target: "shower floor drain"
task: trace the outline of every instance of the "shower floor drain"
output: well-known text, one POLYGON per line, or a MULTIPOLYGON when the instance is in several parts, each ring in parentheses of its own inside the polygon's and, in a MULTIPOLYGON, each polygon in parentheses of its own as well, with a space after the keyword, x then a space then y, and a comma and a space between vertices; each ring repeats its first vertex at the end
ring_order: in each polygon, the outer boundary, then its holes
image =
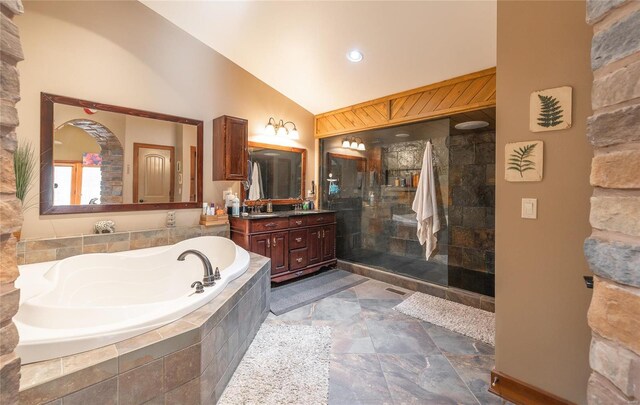
POLYGON ((402 295, 406 295, 406 293, 402 291, 394 289, 395 288, 386 288, 386 290, 396 294, 402 295))

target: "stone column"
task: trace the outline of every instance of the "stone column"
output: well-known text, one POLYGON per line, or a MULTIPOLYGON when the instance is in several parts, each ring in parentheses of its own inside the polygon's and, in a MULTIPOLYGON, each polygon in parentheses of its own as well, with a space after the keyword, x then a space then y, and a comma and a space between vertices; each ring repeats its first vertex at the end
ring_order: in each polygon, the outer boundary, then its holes
POLYGON ((590 353, 591 376, 588 382, 588 404, 640 404, 640 2, 620 0, 587 0, 587 21, 594 29, 591 58, 594 77, 592 92, 593 115, 588 120, 588 137, 595 149, 592 164, 591 183, 595 188, 591 203, 590 220, 594 231, 585 243, 585 254, 595 277, 594 293, 588 315, 588 320, 593 334, 590 353))
POLYGON ((11 319, 18 310, 19 290, 14 287, 14 282, 18 275, 16 248, 16 240, 12 233, 20 230, 22 222, 22 213, 20 201, 15 197, 15 176, 13 168, 13 156, 17 143, 15 129, 18 125, 18 117, 15 105, 20 99, 19 75, 16 66, 19 61, 24 59, 18 29, 12 21, 13 16, 24 12, 21 0, 3 0, 0 4, 0 175, 0 404, 17 404, 20 378, 20 358, 15 354, 14 349, 18 342, 18 332, 11 319))

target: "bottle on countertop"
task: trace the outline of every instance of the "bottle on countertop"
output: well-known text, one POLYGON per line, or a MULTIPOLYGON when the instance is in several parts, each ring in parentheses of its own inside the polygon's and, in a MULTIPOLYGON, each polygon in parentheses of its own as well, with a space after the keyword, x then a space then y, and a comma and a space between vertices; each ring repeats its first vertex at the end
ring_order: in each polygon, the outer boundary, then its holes
POLYGON ((268 213, 272 213, 273 211, 273 205, 271 200, 268 200, 267 205, 266 212, 268 213))
POLYGON ((232 216, 238 217, 240 214, 240 204, 239 199, 236 192, 233 197, 232 204, 232 216))

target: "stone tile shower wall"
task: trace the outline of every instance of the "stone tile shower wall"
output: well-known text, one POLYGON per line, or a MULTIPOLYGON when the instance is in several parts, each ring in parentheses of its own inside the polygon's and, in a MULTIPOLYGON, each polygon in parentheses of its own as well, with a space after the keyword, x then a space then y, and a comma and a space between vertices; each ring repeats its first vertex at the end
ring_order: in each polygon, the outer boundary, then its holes
POLYGON ((593 25, 594 33, 591 58, 594 77, 592 92, 592 105, 594 113, 588 120, 587 135, 594 148, 591 176, 591 183, 595 188, 591 201, 590 221, 593 228, 592 235, 585 241, 585 253, 591 269, 595 275, 594 293, 587 317, 592 331, 590 358, 592 373, 589 380, 587 396, 589 404, 637 404, 640 400, 640 84, 640 2, 619 0, 587 0, 587 22, 593 25))
POLYGON ((17 403, 20 377, 20 360, 14 350, 18 342, 18 332, 11 319, 17 311, 20 293, 13 283, 19 275, 16 260, 16 239, 12 233, 21 230, 22 220, 21 202, 15 196, 15 176, 13 168, 13 157, 17 144, 15 129, 19 123, 15 105, 20 99, 19 73, 16 66, 18 62, 24 60, 18 28, 12 21, 13 16, 24 13, 21 0, 3 0, 0 9, 0 171, 0 375, 0 403, 5 404, 17 403))
POLYGON ((495 131, 450 136, 449 149, 449 185, 451 191, 449 195, 449 221, 450 243, 448 250, 449 265, 494 274, 495 238, 495 131))
MULTIPOLYGON (((393 215, 414 214, 411 207, 415 196, 415 187, 394 187, 395 177, 407 179, 409 183, 412 174, 420 174, 424 152, 427 140, 394 143, 380 148, 381 172, 380 176, 382 185, 375 198, 375 204, 364 208, 362 225, 363 229, 363 247, 382 252, 389 252, 396 255, 420 258, 425 258, 425 247, 418 242, 416 225, 398 222, 393 220, 393 215)), ((438 248, 432 260, 446 264, 448 236, 445 218, 449 193, 448 180, 449 172, 448 165, 449 155, 446 145, 446 136, 432 139, 434 151, 434 173, 436 177, 437 197, 441 222, 441 230, 438 235, 438 248)))

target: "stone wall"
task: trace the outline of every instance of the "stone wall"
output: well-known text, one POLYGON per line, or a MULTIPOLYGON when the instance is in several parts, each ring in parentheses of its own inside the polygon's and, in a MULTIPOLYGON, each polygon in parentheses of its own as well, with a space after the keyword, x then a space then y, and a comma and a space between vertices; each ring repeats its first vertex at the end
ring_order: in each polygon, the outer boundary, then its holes
MULTIPOLYGON (((412 175, 421 173, 423 155, 427 143, 426 139, 417 141, 398 142, 381 147, 381 170, 382 188, 374 190, 376 204, 365 206, 363 216, 363 244, 365 248, 396 255, 424 259, 426 246, 420 245, 417 236, 417 225, 413 223, 404 223, 393 219, 393 215, 403 215, 416 216, 411 207, 415 197, 415 185, 411 184, 412 175), (408 187, 394 187, 395 178, 405 179, 408 187)), ((446 145, 446 136, 432 138, 433 148, 434 172, 441 227, 438 237, 437 249, 430 260, 438 263, 447 264, 448 231, 446 218, 449 195, 449 152, 446 145)))
POLYGON ((451 136, 449 148, 449 182, 451 189, 449 204, 449 222, 450 228, 449 265, 494 274, 495 237, 495 131, 485 132, 451 136))
POLYGON ((585 243, 585 254, 595 277, 594 293, 588 315, 589 324, 593 333, 590 355, 591 374, 587 395, 589 404, 637 404, 640 400, 640 130, 640 2, 619 0, 587 0, 587 20, 594 28, 591 57, 594 76, 592 95, 593 114, 588 120, 587 136, 594 147, 591 176, 591 183, 595 188, 591 202, 590 220, 594 231, 585 243))
POLYGON ((13 157, 17 144, 15 129, 19 123, 15 105, 20 99, 19 75, 16 66, 19 61, 23 60, 23 55, 18 28, 12 21, 13 16, 24 12, 21 0, 2 0, 0 7, 0 167, 0 340, 0 403, 5 404, 17 403, 20 377, 20 360, 13 350, 18 342, 18 332, 12 321, 13 315, 17 312, 20 292, 13 286, 18 274, 16 259, 16 240, 12 233, 20 230, 22 222, 22 213, 20 201, 15 197, 15 177, 13 169, 13 157))
POLYGON ((70 124, 82 129, 95 139, 101 149, 101 183, 100 204, 119 204, 123 203, 123 185, 124 151, 120 142, 116 136, 101 124, 91 120, 81 119, 71 121, 70 124))

